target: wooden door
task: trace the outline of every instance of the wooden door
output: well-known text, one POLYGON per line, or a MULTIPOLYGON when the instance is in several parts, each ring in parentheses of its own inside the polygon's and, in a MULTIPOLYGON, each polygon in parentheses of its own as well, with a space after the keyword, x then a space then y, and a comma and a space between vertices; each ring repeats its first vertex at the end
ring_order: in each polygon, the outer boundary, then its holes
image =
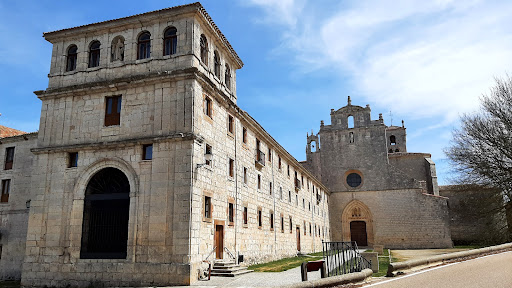
POLYGON ((355 241, 356 242, 358 246, 368 246, 367 239, 366 222, 362 221, 353 221, 349 223, 351 224, 350 225, 351 241, 355 241))
POLYGON ((296 227, 296 231, 297 245, 297 251, 301 251, 300 238, 300 228, 298 227, 296 227))
POLYGON ((223 230, 223 226, 221 225, 216 225, 215 237, 216 255, 216 259, 223 259, 223 248, 224 250, 223 243, 223 237, 224 235, 223 230))

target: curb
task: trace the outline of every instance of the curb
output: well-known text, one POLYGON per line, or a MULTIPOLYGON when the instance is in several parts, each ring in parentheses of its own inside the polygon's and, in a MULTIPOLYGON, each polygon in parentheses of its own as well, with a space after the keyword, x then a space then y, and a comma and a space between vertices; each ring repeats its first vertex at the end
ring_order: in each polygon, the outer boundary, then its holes
POLYGON ((351 273, 343 275, 330 277, 311 281, 307 281, 299 283, 283 286, 280 287, 293 288, 299 288, 322 287, 330 287, 349 283, 358 282, 364 280, 369 277, 374 273, 371 269, 365 269, 360 272, 351 273))
POLYGON ((418 266, 430 264, 464 257, 475 256, 488 253, 512 248, 512 243, 507 243, 501 245, 493 246, 477 249, 465 251, 451 253, 434 256, 421 259, 414 260, 410 260, 402 262, 391 263, 388 265, 387 276, 390 277, 394 276, 393 272, 398 270, 409 269, 418 266))

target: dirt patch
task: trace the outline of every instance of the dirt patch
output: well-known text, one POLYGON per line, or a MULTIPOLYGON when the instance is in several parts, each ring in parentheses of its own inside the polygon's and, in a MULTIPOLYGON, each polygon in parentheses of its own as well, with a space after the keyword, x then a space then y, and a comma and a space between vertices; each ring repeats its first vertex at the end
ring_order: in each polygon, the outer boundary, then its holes
POLYGON ((391 250, 392 256, 399 259, 399 261, 404 261, 424 258, 438 255, 463 251, 472 250, 468 248, 451 248, 449 249, 429 249, 407 250, 391 250))

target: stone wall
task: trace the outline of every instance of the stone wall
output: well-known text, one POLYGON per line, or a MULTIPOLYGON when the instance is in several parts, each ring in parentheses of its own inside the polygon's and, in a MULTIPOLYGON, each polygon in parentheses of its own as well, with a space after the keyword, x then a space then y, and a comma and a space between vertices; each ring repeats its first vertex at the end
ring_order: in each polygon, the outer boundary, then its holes
POLYGON ((20 279, 22 265, 25 253, 25 246, 27 229, 28 213, 28 209, 34 196, 30 189, 33 158, 30 149, 34 147, 36 143, 37 132, 23 135, 6 138, 0 138, 0 159, 2 159, 0 170, 0 183, 5 180, 10 180, 10 189, 8 201, 0 203, 0 244, 1 248, 0 263, 0 280, 13 279, 20 279), (4 164, 6 148, 13 147, 15 148, 14 162, 11 170, 5 170, 4 164))

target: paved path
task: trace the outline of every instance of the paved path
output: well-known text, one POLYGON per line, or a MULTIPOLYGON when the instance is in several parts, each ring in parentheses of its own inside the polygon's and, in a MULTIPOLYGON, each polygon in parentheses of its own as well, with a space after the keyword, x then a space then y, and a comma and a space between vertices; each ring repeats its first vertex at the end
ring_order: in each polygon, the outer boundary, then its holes
POLYGON ((512 287, 512 251, 482 257, 466 261, 449 264, 391 279, 365 286, 363 287, 388 288, 408 288, 412 287, 417 288, 427 287, 444 288, 479 288, 483 287, 490 288, 508 288, 512 287))

